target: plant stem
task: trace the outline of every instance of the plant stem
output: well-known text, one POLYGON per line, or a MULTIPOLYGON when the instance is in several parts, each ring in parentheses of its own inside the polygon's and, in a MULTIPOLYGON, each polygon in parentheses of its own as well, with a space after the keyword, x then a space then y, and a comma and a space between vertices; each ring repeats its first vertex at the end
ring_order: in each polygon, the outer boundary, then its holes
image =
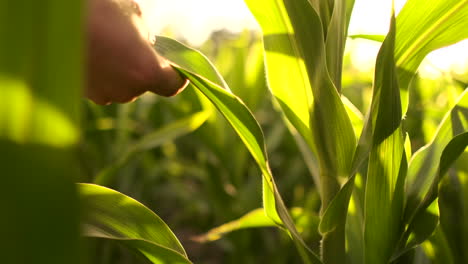
MULTIPOLYGON (((323 263, 326 264, 345 263, 346 258, 345 245, 345 227, 346 219, 340 219, 340 223, 337 228, 323 235, 321 246, 321 255, 323 263)), ((322 196, 322 200, 321 215, 323 215, 333 199, 340 189, 340 186, 336 178, 322 173, 321 180, 322 196)))

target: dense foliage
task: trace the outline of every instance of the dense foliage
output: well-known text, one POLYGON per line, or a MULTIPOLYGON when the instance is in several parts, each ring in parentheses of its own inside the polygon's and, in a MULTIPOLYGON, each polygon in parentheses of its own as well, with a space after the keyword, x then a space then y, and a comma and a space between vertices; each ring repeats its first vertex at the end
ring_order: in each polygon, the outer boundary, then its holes
POLYGON ((81 11, 79 1, 48 1, 36 6, 30 1, 12 0, 0 5, 0 33, 4 33, 0 45, 0 94, 4 102, 0 107, 0 139, 2 184, 0 188, 0 227, 1 241, 0 258, 2 263, 266 263, 468 263, 468 173, 466 148, 468 144, 467 77, 448 74, 436 80, 420 78, 416 71, 428 52, 468 38, 468 0, 409 0, 398 15, 389 14, 390 28, 386 36, 356 36, 382 41, 373 74, 356 70, 344 52, 353 0, 328 1, 310 0, 245 0, 262 28, 262 33, 246 32, 239 35, 217 32, 197 51, 167 37, 159 37, 154 49, 173 62, 173 66, 192 82, 182 94, 170 99, 148 94, 130 104, 99 106, 78 97, 83 77, 80 27, 81 11), (32 34, 21 33, 7 25, 16 25, 32 34), (80 227, 83 240, 78 239, 80 227))

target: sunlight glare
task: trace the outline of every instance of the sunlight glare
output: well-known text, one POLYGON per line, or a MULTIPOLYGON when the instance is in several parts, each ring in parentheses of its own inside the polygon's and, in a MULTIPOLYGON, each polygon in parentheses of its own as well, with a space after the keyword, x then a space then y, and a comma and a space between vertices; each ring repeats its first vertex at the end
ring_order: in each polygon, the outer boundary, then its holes
MULTIPOLYGON (((165 34, 172 32, 172 37, 187 40, 192 46, 198 46, 208 39, 212 31, 224 29, 234 32, 239 32, 245 29, 258 30, 258 25, 245 4, 243 0, 174 0, 170 1, 156 0, 138 0, 146 14, 146 19, 153 34, 165 34)), ((384 34, 388 31, 392 0, 356 0, 348 34, 384 34)), ((420 67, 420 72, 425 76, 437 77, 444 73, 451 72, 458 74, 464 74, 468 68, 468 41, 464 41, 452 46, 435 51, 428 56, 420 67)), ((364 40, 349 40, 347 50, 351 56, 352 63, 360 70, 365 72, 372 71, 375 64, 375 60, 380 44, 364 40)), ((395 11, 397 15, 407 0, 395 0, 395 11)))

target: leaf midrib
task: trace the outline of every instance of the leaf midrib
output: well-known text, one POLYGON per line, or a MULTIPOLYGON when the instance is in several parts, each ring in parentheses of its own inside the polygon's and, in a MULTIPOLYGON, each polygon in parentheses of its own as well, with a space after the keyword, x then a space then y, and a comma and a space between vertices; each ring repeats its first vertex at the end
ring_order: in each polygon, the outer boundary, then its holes
POLYGON ((397 61, 396 65, 398 66, 403 65, 427 38, 429 36, 435 31, 439 28, 439 26, 449 19, 450 17, 460 11, 465 4, 468 4, 468 0, 465 0, 460 2, 456 5, 452 7, 449 11, 444 14, 441 19, 437 20, 437 22, 435 23, 427 30, 416 39, 413 43, 400 57, 397 61))

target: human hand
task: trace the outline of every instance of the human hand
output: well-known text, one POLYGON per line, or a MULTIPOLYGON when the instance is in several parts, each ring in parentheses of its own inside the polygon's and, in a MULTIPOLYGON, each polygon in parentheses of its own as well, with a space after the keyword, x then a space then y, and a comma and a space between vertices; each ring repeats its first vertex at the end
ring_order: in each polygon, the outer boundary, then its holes
POLYGON ((187 86, 188 81, 182 78, 170 65, 168 61, 156 53, 152 47, 151 37, 142 17, 142 12, 136 0, 87 0, 87 50, 87 85, 84 95, 96 103, 104 105, 114 102, 123 103, 132 101, 145 92, 150 91, 163 96, 173 96, 182 91, 187 86))

